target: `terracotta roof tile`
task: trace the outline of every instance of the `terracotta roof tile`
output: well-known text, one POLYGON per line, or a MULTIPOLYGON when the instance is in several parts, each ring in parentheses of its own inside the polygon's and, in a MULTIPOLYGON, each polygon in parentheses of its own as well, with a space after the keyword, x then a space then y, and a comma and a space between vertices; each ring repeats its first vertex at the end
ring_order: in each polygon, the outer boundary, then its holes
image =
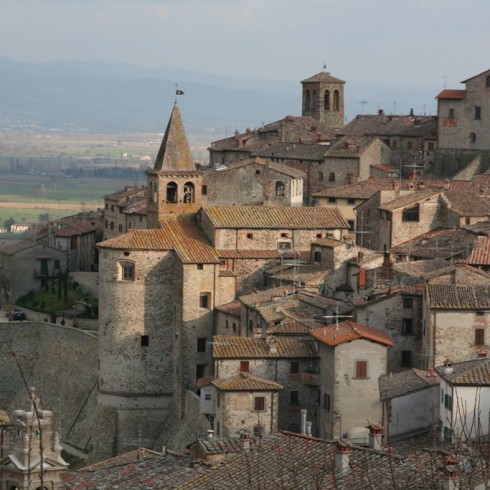
POLYGON ((466 192, 443 191, 443 198, 445 198, 449 205, 449 207, 461 216, 486 216, 490 215, 490 203, 485 199, 474 193, 466 192))
POLYGON ((222 391, 275 391, 282 390, 283 386, 276 382, 246 373, 242 372, 225 378, 218 378, 211 382, 216 388, 222 391))
POLYGON ((348 320, 347 320, 335 325, 330 325, 313 329, 309 333, 317 340, 330 346, 335 346, 361 338, 369 340, 389 346, 393 346, 393 342, 385 332, 377 329, 348 320))
POLYGON ((332 76, 329 72, 322 71, 308 78, 301 81, 301 83, 321 82, 326 83, 336 83, 345 84, 345 81, 342 80, 332 76))
POLYGON ((472 265, 490 265, 490 238, 481 236, 475 240, 474 247, 467 259, 465 263, 472 265))
POLYGON ((273 229, 347 229, 349 226, 338 209, 313 207, 252 207, 230 206, 215 206, 213 207, 203 207, 200 212, 204 213, 210 220, 215 228, 260 229, 266 228, 273 229))
POLYGON ((426 284, 426 298, 428 306, 433 309, 478 310, 483 310, 490 309, 490 286, 482 285, 466 286, 462 286, 451 284, 426 284))
POLYGON ((427 189, 426 190, 414 191, 394 199, 379 206, 379 209, 391 211, 411 206, 425 200, 428 200, 438 195, 440 191, 437 190, 427 189))
POLYGON ((318 357, 313 344, 309 339, 302 339, 281 337, 273 338, 277 351, 275 354, 269 345, 270 339, 250 337, 215 336, 213 343, 213 357, 216 359, 242 359, 265 358, 314 358, 318 357))
POLYGON ((439 384, 439 379, 435 372, 430 373, 414 368, 397 373, 391 373, 380 377, 379 380, 380 400, 386 400, 395 398, 424 389, 431 386, 439 384))
POLYGON ((235 300, 230 302, 229 302, 216 307, 216 309, 223 312, 223 313, 230 314, 235 316, 240 317, 241 313, 241 308, 242 304, 239 300, 235 300))
MULTIPOLYGON (((265 158, 278 158, 283 159, 287 162, 289 160, 297 160, 323 162, 325 158, 325 155, 331 146, 311 143, 292 143, 278 142, 254 152, 254 156, 265 158)), ((300 172, 305 176, 305 173, 298 170, 300 172)), ((283 162, 282 166, 286 166, 283 162)), ((276 166, 281 165, 276 163, 276 166)))
POLYGON ((445 89, 439 93, 436 97, 436 98, 441 99, 465 99, 466 95, 466 90, 445 89))
POLYGON ((220 263, 213 248, 202 233, 196 223, 192 220, 178 220, 170 219, 160 223, 162 228, 158 229, 139 230, 131 229, 127 233, 105 241, 98 244, 100 248, 143 250, 174 250, 184 263, 220 263))
POLYGON ((476 359, 452 364, 452 372, 448 374, 444 367, 438 367, 436 369, 441 378, 446 380, 453 385, 463 385, 490 386, 490 359, 485 358, 476 359))
POLYGON ((289 285, 284 287, 280 287, 258 290, 251 293, 240 296, 239 299, 242 303, 249 307, 254 307, 262 303, 266 303, 273 300, 275 298, 282 298, 288 296, 294 296, 294 291, 289 285))

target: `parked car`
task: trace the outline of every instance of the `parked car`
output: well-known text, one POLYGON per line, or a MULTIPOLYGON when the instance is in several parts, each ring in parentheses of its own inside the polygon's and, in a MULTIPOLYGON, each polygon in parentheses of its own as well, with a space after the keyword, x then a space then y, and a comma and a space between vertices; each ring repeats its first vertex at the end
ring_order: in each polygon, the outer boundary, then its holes
POLYGON ((21 321, 26 319, 26 317, 25 312, 24 312, 20 310, 15 310, 10 313, 9 318, 10 321, 21 321))

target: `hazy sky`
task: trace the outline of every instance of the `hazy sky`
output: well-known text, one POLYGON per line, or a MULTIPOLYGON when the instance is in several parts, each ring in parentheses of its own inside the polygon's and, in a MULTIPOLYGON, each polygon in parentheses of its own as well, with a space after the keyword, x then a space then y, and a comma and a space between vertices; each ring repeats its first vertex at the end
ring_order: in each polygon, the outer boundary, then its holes
POLYGON ((490 32, 488 25, 490 14, 490 0, 0 0, 0 55, 23 61, 37 62, 57 60, 117 60, 155 67, 171 66, 225 75, 274 79, 299 80, 320 71, 324 61, 333 75, 348 81, 431 84, 443 88, 445 75, 448 87, 458 88, 459 82, 489 68, 490 32))

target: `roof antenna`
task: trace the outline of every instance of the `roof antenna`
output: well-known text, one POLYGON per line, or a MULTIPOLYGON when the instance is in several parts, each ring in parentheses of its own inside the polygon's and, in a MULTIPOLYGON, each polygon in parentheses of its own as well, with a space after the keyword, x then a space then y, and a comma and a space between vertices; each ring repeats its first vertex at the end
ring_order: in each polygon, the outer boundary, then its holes
POLYGON ((445 75, 443 76, 444 80, 444 89, 446 89, 447 85, 447 75, 445 75))

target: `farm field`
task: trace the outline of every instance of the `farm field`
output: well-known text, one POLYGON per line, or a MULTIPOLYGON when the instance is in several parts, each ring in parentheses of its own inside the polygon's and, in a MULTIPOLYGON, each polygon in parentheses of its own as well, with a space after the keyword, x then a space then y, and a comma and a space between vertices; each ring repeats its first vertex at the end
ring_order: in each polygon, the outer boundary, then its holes
POLYGON ((38 222, 40 214, 48 214, 50 219, 57 219, 84 210, 94 210, 103 207, 103 196, 116 191, 127 185, 132 185, 136 182, 122 179, 92 178, 69 179, 65 177, 53 178, 49 176, 33 175, 15 175, 3 173, 0 176, 0 226, 11 217, 18 223, 29 222, 38 222))

